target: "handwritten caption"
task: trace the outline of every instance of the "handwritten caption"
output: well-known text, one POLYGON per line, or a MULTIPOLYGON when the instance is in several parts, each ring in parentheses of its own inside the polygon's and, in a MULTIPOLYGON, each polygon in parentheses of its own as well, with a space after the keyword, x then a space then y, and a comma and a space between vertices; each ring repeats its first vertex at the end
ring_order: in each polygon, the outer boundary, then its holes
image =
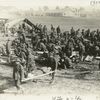
POLYGON ((51 98, 53 99, 51 100, 81 100, 83 99, 79 96, 71 97, 65 97, 59 96, 55 96, 51 98))
POLYGON ((90 3, 91 6, 95 6, 100 5, 100 0, 91 0, 90 3))

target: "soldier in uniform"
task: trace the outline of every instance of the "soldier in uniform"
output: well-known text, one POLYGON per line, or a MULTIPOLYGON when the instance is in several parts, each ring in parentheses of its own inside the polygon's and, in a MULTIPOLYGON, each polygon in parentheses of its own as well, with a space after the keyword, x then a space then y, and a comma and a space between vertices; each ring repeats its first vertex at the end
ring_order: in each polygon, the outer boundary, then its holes
POLYGON ((26 39, 25 35, 22 31, 18 31, 20 43, 25 43, 26 39))
POLYGON ((61 32, 60 26, 59 25, 56 29, 57 33, 58 38, 59 37, 61 32))
POLYGON ((44 35, 47 35, 47 29, 46 25, 44 25, 43 30, 44 35))
POLYGON ((8 38, 8 40, 6 44, 6 51, 9 58, 11 46, 11 42, 8 38))
POLYGON ((6 51, 8 58, 8 62, 10 62, 11 49, 12 42, 8 39, 7 43, 6 44, 6 51))
POLYGON ((65 53, 60 56, 61 58, 60 59, 60 63, 61 67, 65 68, 63 69, 71 68, 72 67, 72 63, 70 59, 69 57, 68 59, 68 55, 67 57, 65 53))
POLYGON ((27 71, 30 73, 32 71, 36 69, 35 60, 34 55, 31 54, 31 52, 29 52, 28 61, 27 71))
POLYGON ((72 38, 75 34, 75 31, 73 27, 72 27, 70 31, 71 35, 72 38))
POLYGON ((24 69, 22 65, 21 64, 21 60, 18 58, 17 58, 14 64, 13 69, 13 78, 15 83, 15 87, 16 85, 17 89, 20 89, 20 85, 21 81, 24 77, 24 69))
POLYGON ((48 55, 47 60, 48 67, 51 67, 51 70, 54 71, 54 73, 52 73, 52 77, 51 84, 53 82, 55 74, 55 71, 57 69, 58 65, 58 56, 56 54, 55 45, 53 44, 51 44, 51 46, 49 50, 47 51, 49 51, 48 55))

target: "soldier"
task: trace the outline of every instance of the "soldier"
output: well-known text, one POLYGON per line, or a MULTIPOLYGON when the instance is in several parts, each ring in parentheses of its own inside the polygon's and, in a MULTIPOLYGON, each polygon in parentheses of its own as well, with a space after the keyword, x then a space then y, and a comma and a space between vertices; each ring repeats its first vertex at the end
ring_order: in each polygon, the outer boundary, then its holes
POLYGON ((83 28, 81 33, 84 38, 85 32, 85 30, 83 28))
POLYGON ((52 45, 52 47, 50 48, 52 48, 50 52, 49 53, 48 57, 47 58, 47 63, 48 67, 51 67, 51 70, 54 71, 52 74, 52 78, 50 83, 52 83, 54 79, 55 75, 55 71, 57 69, 58 65, 58 58, 57 60, 56 55, 54 45, 52 45))
POLYGON ((83 61, 83 58, 85 57, 83 57, 85 53, 85 47, 81 41, 80 41, 78 45, 79 47, 79 52, 80 60, 83 61))
POLYGON ((35 32, 33 30, 31 37, 31 43, 33 48, 33 50, 35 46, 37 41, 37 36, 35 32))
POLYGON ((54 28, 52 24, 51 25, 51 32, 55 31, 54 30, 54 28))
POLYGON ((24 32, 23 34, 22 31, 18 31, 20 43, 25 43, 26 39, 24 32))
POLYGON ((24 69, 22 65, 21 64, 21 60, 18 58, 17 58, 14 64, 13 69, 13 78, 15 82, 15 87, 16 85, 17 89, 20 89, 20 84, 22 80, 24 77, 24 69))
POLYGON ((43 51, 47 51, 46 45, 42 42, 40 42, 40 50, 43 51))
POLYGON ((8 58, 8 62, 10 62, 10 60, 11 48, 12 42, 8 39, 7 43, 6 44, 6 51, 8 58))
POLYGON ((59 25, 56 29, 57 33, 58 38, 59 37, 61 32, 60 26, 59 25))
POLYGON ((44 35, 47 35, 47 29, 46 25, 44 25, 43 30, 44 35))
POLYGON ((6 51, 9 58, 11 46, 11 42, 8 38, 8 40, 6 44, 6 51))
POLYGON ((28 61, 27 71, 30 73, 32 71, 36 69, 35 60, 34 55, 31 54, 31 52, 29 52, 28 61))
POLYGON ((26 27, 24 22, 22 25, 22 28, 25 30, 26 27))
POLYGON ((70 31, 72 37, 73 36, 75 35, 75 31, 73 27, 72 27, 70 31))
POLYGON ((64 52, 63 59, 63 64, 65 69, 70 68, 72 68, 72 63, 70 58, 68 58, 68 55, 67 57, 65 53, 64 52))

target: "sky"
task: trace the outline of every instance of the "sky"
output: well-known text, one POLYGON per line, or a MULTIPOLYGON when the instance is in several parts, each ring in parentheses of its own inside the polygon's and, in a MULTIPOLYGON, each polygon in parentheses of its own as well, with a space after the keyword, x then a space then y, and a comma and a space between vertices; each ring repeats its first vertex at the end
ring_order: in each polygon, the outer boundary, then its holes
POLYGON ((47 6, 51 7, 60 6, 60 7, 67 6, 76 6, 74 7, 81 6, 90 6, 90 2, 94 0, 0 0, 0 6, 14 6, 21 9, 33 8, 36 9, 39 7, 47 6))

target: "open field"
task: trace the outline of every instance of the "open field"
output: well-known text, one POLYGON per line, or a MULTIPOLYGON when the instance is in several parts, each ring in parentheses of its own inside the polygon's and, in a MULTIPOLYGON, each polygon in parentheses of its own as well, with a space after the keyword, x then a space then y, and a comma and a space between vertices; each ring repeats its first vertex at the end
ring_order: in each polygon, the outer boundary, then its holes
POLYGON ((84 29, 82 28, 86 29, 90 28, 92 30, 99 28, 100 28, 100 19, 96 19, 82 18, 74 18, 60 17, 34 17, 32 18, 28 18, 31 19, 32 22, 36 24, 36 23, 40 23, 44 25, 47 25, 48 29, 50 29, 50 26, 51 24, 55 26, 53 27, 57 27, 59 24, 63 32, 64 31, 68 31, 72 28, 70 27, 74 27, 76 29, 81 28, 79 29, 84 29))
MULTIPOLYGON (((62 71, 58 71, 58 73, 55 78, 55 82, 53 84, 49 84, 50 78, 52 77, 48 76, 47 76, 37 79, 37 82, 31 82, 31 81, 21 85, 24 91, 24 94, 41 95, 56 95, 54 94, 63 95, 73 94, 78 95, 100 95, 100 72, 95 73, 95 72, 92 74, 88 74, 83 78, 78 79, 72 75, 65 75, 65 70, 60 70, 62 71)), ((76 29, 81 28, 90 28, 91 30, 95 29, 100 28, 100 19, 90 19, 68 18, 62 17, 64 18, 58 17, 59 18, 55 17, 35 17, 32 19, 33 18, 29 18, 33 21, 32 22, 36 24, 36 23, 40 23, 44 25, 48 25, 47 26, 50 30, 50 25, 53 24, 56 28, 59 24, 63 32, 64 31, 69 30, 72 26, 76 29)), ((12 91, 17 91, 16 88, 13 88, 14 85, 12 77, 12 67, 7 65, 4 65, 0 64, 0 91, 11 88, 12 91)), ((92 69, 98 68, 98 64, 97 62, 95 66, 95 64, 90 65, 86 64, 82 64, 83 67, 90 67, 92 69)), ((39 71, 38 72, 39 74, 43 74, 39 71)), ((99 100, 100 100, 100 98, 98 99, 99 100)))

